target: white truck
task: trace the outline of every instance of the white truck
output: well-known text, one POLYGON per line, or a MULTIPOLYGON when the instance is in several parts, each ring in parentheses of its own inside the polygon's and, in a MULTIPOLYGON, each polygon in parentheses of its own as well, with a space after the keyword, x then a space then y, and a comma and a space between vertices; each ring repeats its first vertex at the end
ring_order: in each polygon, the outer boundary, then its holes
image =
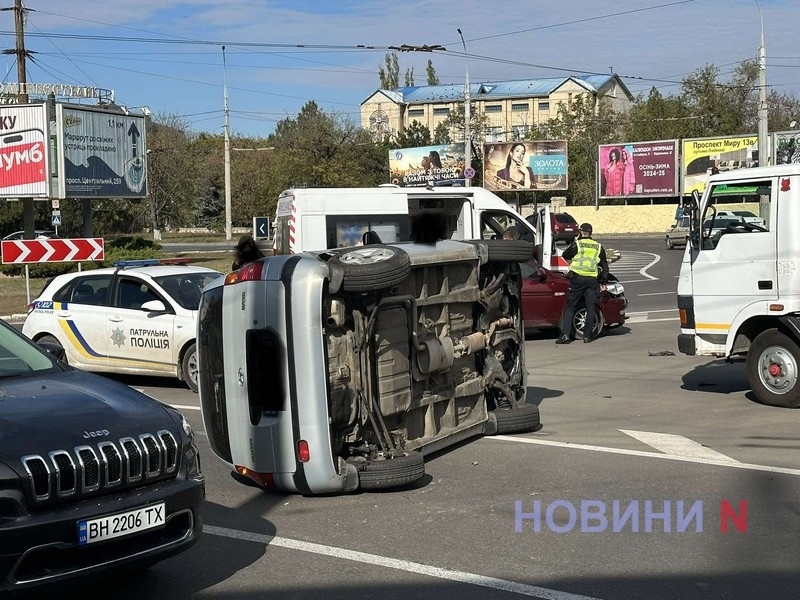
POLYGON ((678 350, 687 355, 722 357, 729 361, 745 360, 749 383, 757 398, 766 405, 800 408, 800 239, 796 226, 800 219, 800 164, 734 170, 711 176, 702 197, 694 193, 689 242, 683 258, 677 290, 681 332, 678 338, 678 350), (742 201, 758 203, 763 226, 748 222, 730 223, 723 229, 711 234, 719 207, 742 201))
MULTIPOLYGON (((394 185, 384 185, 376 188, 302 188, 286 190, 279 197, 275 219, 274 240, 274 253, 278 255, 347 247, 358 245, 367 231, 375 232, 383 243, 393 243, 411 240, 409 221, 421 212, 438 211, 446 216, 446 237, 455 240, 499 239, 506 228, 514 225, 520 233, 520 238, 535 244, 540 264, 564 273, 568 266, 554 246, 550 228, 537 230, 509 204, 494 194, 480 187, 446 188, 405 188, 394 185)), ((541 223, 550 223, 549 206, 543 206, 541 223)))

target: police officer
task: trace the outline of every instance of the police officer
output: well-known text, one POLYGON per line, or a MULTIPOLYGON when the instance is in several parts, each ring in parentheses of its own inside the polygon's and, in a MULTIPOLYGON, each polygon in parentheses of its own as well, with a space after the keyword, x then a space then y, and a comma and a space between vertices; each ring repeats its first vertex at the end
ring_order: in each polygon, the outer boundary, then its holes
POLYGON ((584 330, 584 343, 592 342, 592 335, 595 325, 598 288, 598 282, 605 283, 608 279, 608 265, 605 251, 601 244, 592 238, 592 225, 584 222, 580 227, 579 235, 567 249, 563 252, 562 257, 570 263, 568 274, 570 281, 570 289, 567 303, 567 307, 562 319, 560 335, 555 344, 569 344, 572 340, 572 322, 576 311, 583 298, 586 308, 586 320, 584 330))

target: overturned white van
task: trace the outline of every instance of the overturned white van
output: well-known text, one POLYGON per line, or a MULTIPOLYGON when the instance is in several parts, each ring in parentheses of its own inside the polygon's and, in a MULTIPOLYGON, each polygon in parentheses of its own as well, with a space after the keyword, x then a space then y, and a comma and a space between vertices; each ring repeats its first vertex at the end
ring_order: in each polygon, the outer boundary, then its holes
POLYGON ((461 242, 447 240, 432 244, 414 243, 382 244, 269 257, 253 262, 209 285, 202 294, 198 324, 199 393, 204 423, 212 451, 244 482, 271 489, 318 494, 401 486, 414 482, 424 475, 424 455, 475 435, 532 431, 540 427, 538 406, 526 402, 526 377, 519 263, 530 259, 530 242, 497 240, 461 242))

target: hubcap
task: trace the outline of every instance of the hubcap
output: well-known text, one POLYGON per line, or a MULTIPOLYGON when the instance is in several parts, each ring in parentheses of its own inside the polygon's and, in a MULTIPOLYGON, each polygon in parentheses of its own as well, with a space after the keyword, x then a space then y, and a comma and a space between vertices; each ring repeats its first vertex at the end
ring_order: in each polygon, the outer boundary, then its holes
POLYGON ((770 346, 764 350, 759 358, 759 377, 762 384, 772 393, 780 395, 790 393, 797 384, 798 376, 798 366, 791 354, 785 348, 778 346, 770 346))

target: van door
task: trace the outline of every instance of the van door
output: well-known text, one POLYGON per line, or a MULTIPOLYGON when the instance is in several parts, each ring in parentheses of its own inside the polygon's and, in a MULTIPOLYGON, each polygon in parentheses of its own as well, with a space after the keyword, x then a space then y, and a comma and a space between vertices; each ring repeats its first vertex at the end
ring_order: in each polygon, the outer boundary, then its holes
POLYGON ((691 276, 697 334, 710 343, 725 344, 732 322, 752 304, 779 298, 779 274, 776 269, 778 223, 777 216, 777 188, 775 179, 751 179, 736 181, 730 180, 712 184, 708 191, 699 223, 702 229, 692 235, 687 257, 691 266, 691 276), (747 223, 734 223, 723 229, 711 229, 716 210, 722 206, 743 200, 754 203, 769 203, 769 218, 765 218, 767 228, 756 227, 747 223), (703 223, 709 223, 704 229, 703 223))

